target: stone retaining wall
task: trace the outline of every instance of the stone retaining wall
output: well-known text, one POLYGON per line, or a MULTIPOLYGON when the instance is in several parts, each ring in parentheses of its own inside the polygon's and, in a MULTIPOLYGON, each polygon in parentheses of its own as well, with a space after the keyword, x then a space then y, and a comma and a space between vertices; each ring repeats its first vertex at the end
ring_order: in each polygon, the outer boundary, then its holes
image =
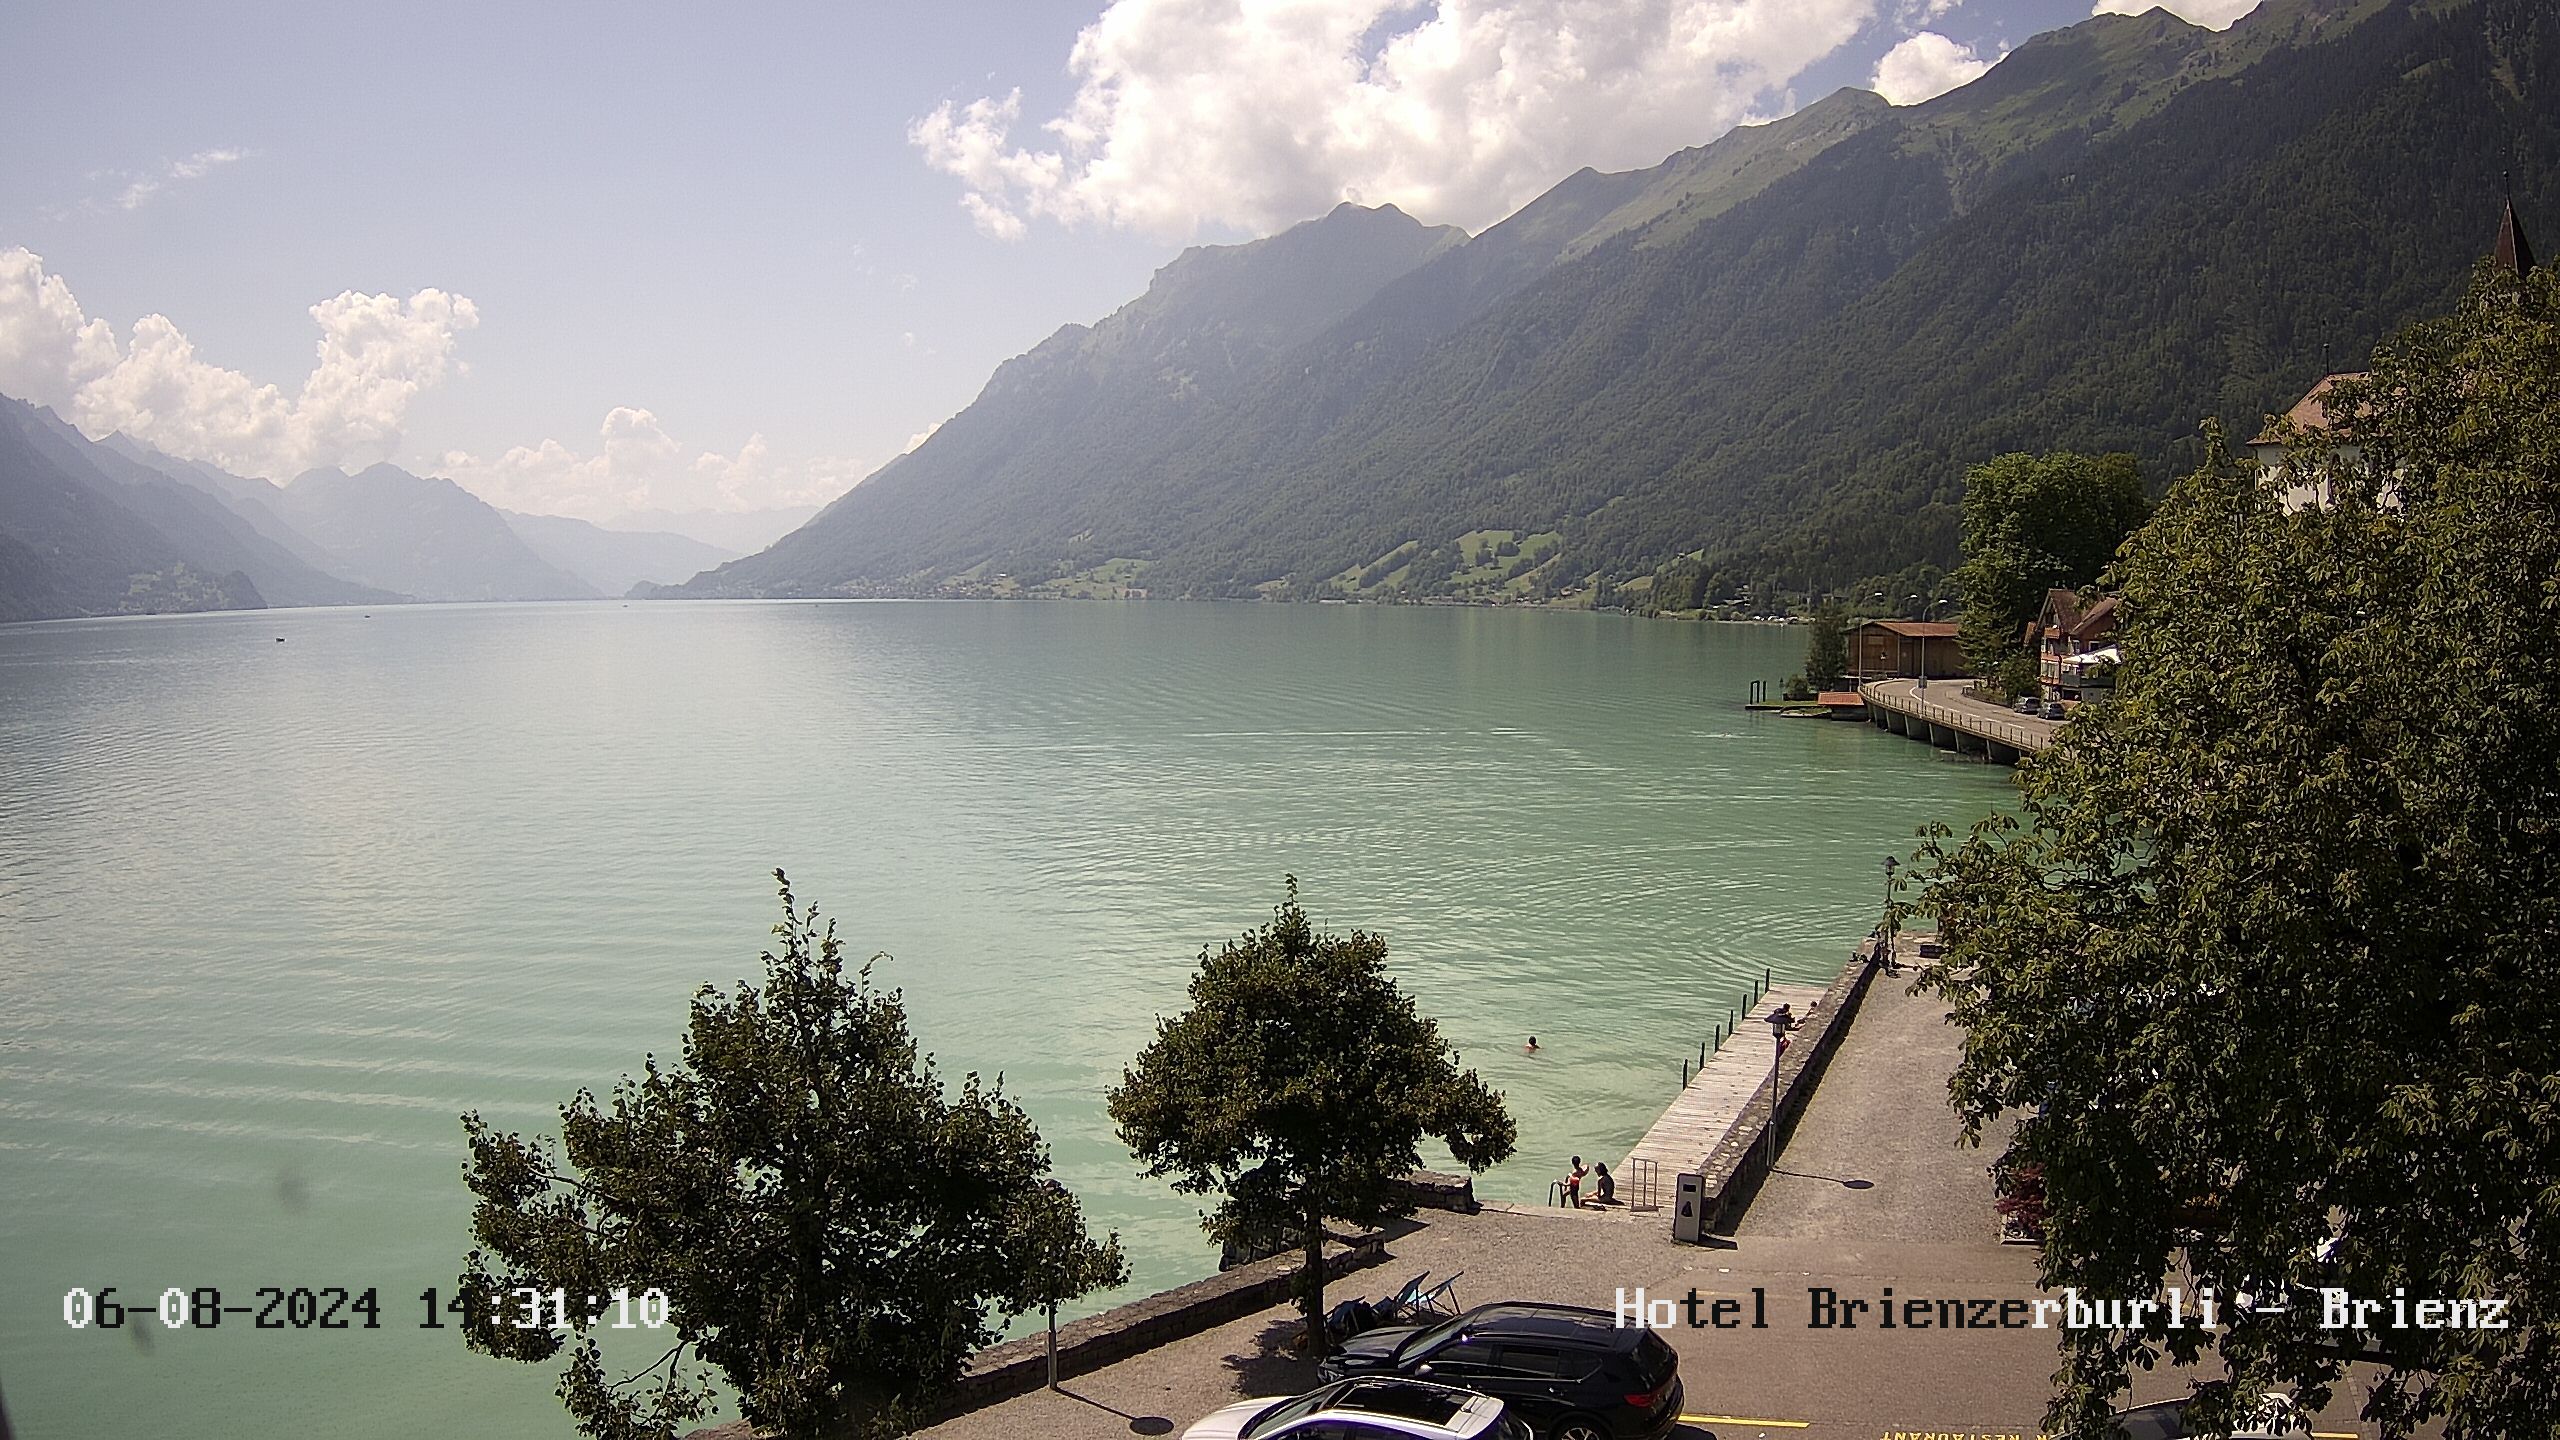
MULTIPOLYGON (((1063 1380, 1291 1300, 1302 1257, 1294 1253, 1263 1260, 1060 1325, 1058 1335, 1059 1376, 1063 1380)), ((1039 1388, 1048 1382, 1046 1331, 992 1346, 973 1355, 951 1398, 933 1418, 946 1419, 1039 1388)), ((1328 1282, 1383 1260, 1383 1239, 1372 1235, 1352 1244, 1327 1243, 1324 1264, 1328 1282)))
MULTIPOLYGON (((1874 955, 1863 945, 1840 976, 1828 987, 1809 1018, 1794 1031, 1785 1054, 1778 1064, 1776 1117, 1779 1145, 1810 1099, 1828 1060, 1842 1039, 1879 966, 1874 955)), ((1767 1143, 1771 1120, 1770 1082, 1765 1080, 1701 1169, 1703 1228, 1710 1235, 1729 1234, 1769 1169, 1771 1146, 1767 1143)))
POLYGON ((1471 1177, 1461 1174, 1417 1170, 1409 1173, 1397 1186, 1403 1198, 1416 1209, 1433 1209, 1473 1215, 1482 1209, 1473 1193, 1471 1177))

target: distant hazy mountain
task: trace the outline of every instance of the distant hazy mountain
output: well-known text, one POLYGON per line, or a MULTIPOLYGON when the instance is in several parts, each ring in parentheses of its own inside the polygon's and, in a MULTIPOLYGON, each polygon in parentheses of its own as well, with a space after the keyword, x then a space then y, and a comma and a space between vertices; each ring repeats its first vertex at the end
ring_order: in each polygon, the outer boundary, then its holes
POLYGON ((737 556, 740 552, 708 545, 684 535, 666 532, 610 530, 583 520, 566 517, 529 515, 499 510, 508 524, 541 559, 579 578, 607 596, 622 596, 640 583, 675 584, 737 556))
POLYGON ((2451 302, 2496 224, 2499 171, 2515 170, 2519 201, 2560 191, 2560 9, 2538 0, 2271 0, 2226 32, 2205 31, 2164 12, 2100 16, 2027 42, 1976 82, 1910 108, 1852 92, 1626 176, 1582 172, 1470 241, 1386 211, 1343 210, 1257 244, 1186 253, 1140 299, 1089 330, 1071 326, 998 369, 971 407, 776 545, 678 587, 686 594, 952 593, 1007 574, 1017 583, 1102 574, 1164 594, 1481 593, 1643 578, 1681 555, 1702 585, 1782 576, 1799 588, 1952 559, 1964 467, 2007 449, 2131 450, 2156 482, 2194 461, 2203 418, 2249 428, 2300 396, 2324 363, 2356 364, 2378 338, 2451 302), (1495 535, 1529 541, 1488 560, 1495 535))
MULTIPOLYGON (((178 459, 116 432, 96 442, 99 446, 221 500, 236 515, 260 533, 316 569, 334 574, 342 568, 339 560, 281 518, 282 488, 269 481, 238 476, 205 462, 178 459)), ((385 592, 365 589, 362 598, 348 603, 385 603, 385 592)))
POLYGON ((47 410, 32 411, 31 439, 73 473, 97 475, 109 488, 100 492, 153 525, 196 567, 216 574, 243 573, 271 607, 395 603, 402 597, 337 578, 303 557, 309 543, 289 544, 290 529, 246 499, 235 506, 208 489, 184 483, 159 468, 134 458, 131 449, 91 440, 47 410))
MULTIPOLYGON (((217 569, 211 555, 188 542, 204 538, 194 527, 205 518, 178 509, 184 537, 171 535, 125 503, 127 488, 98 470, 79 446, 63 443, 51 414, 13 399, 0 399, 0 620, 264 607, 265 601, 249 577, 235 569, 217 569)), ((159 509, 167 497, 154 495, 143 503, 159 509)))
POLYGON ((537 555, 496 510, 447 479, 417 476, 384 463, 350 475, 332 468, 307 471, 276 493, 282 518, 339 560, 353 579, 429 601, 598 598, 598 589, 537 555))
POLYGON ((738 512, 650 509, 627 512, 601 524, 601 528, 625 532, 664 532, 680 535, 740 556, 766 547, 816 515, 819 506, 798 505, 738 512))

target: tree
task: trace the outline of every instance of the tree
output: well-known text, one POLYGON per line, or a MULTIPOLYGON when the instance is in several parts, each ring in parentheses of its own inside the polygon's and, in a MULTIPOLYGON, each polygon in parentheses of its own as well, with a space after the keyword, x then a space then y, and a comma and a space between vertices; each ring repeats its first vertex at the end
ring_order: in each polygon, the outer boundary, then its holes
MULTIPOLYGON (((2560 405, 2560 283, 2544 270, 2523 281, 2484 272, 2455 316, 2416 327, 2376 352, 2371 382, 2338 387, 2334 434, 2299 437, 2289 463, 2328 471, 2336 505, 2287 516, 2211 433, 2206 466, 2179 483, 2122 561, 2123 656, 2113 700, 2084 708, 2023 774, 2024 815, 1930 840, 1922 908, 1937 915, 1947 948, 1922 982, 1949 999, 1968 1036, 1951 1095, 1972 1134, 2004 1113, 2020 1117, 2003 1165, 2040 1167, 2047 1213, 2042 1279, 2093 1295, 2144 1296, 2170 1274, 2223 1293, 2310 1283, 2373 1299, 2503 1299, 2507 1329, 2377 1329, 2386 1368, 2365 1416, 2392 1437, 2439 1418, 2448 1440, 2560 1431, 2560 947, 2560 405)), ((2282 1314, 2225 1311, 2227 1330, 2070 1331, 2048 1430, 2090 1436, 2132 1368, 2217 1351, 2234 1383, 2205 1390, 2210 1404, 2270 1382, 2324 1404, 2357 1338, 2323 1331, 2316 1297, 2282 1314)))
POLYGON ((995 1337, 990 1311, 1009 1317, 1115 1280, 1117 1241, 1086 1241, 1072 1198, 1047 1177, 1048 1151, 1025 1113, 973 1073, 951 1095, 910 1034, 900 994, 872 986, 872 959, 848 976, 833 925, 798 907, 780 871, 781 953, 764 953, 765 985, 696 992, 680 1064, 622 1079, 607 1106, 584 1089, 561 1109, 560 1143, 496 1131, 476 1114, 465 1115, 475 1240, 461 1283, 468 1345, 490 1355, 537 1363, 573 1348, 558 1391, 584 1434, 621 1440, 670 1436, 709 1407, 712 1385, 684 1370, 688 1350, 726 1376, 748 1421, 782 1437, 900 1433, 919 1407, 955 1379, 967 1354, 995 1337), (662 1291, 676 1344, 639 1375, 612 1382, 581 1301, 620 1289, 662 1291), (567 1328, 521 1328, 524 1295, 564 1292, 567 1328), (653 1388, 630 1387, 664 1368, 653 1388))
POLYGON ((1835 689, 1844 682, 1848 668, 1845 628, 1841 613, 1836 606, 1825 605, 1816 612, 1809 627, 1807 655, 1803 673, 1806 681, 1815 690, 1835 689))
POLYGON ((1024 1296, 1044 1311, 1048 1335, 1049 1386, 1054 1389, 1058 1384, 1057 1312, 1060 1305, 1088 1293, 1126 1283, 1129 1269, 1115 1234, 1099 1243, 1089 1237, 1075 1196, 1056 1180, 1045 1180, 1008 1213, 1008 1252, 1025 1258, 1028 1269, 1024 1296))
POLYGON ((2150 511, 2132 455, 2089 456, 2057 451, 2047 455, 2005 454, 1967 471, 1962 515, 1963 563, 1955 575, 1962 594, 1961 643, 1979 673, 1993 674, 2020 649, 2023 627, 2036 616, 2050 588, 2077 588, 2096 582, 2126 537, 2144 521, 2150 511))
POLYGON ((1478 1173, 1512 1154, 1517 1132, 1498 1095, 1469 1070, 1385 972, 1386 941, 1371 933, 1319 934, 1301 908, 1294 876, 1272 922, 1202 956, 1182 1015, 1159 1020, 1155 1039, 1136 1059, 1107 1101, 1121 1137, 1153 1177, 1171 1176, 1178 1192, 1224 1197, 1203 1224, 1213 1237, 1233 1243, 1284 1234, 1296 1237, 1304 1255, 1299 1288, 1310 1351, 1324 1349, 1322 1247, 1327 1217, 1366 1226, 1411 1209, 1398 1182, 1421 1164, 1417 1146, 1425 1135, 1441 1138, 1459 1163, 1478 1173))

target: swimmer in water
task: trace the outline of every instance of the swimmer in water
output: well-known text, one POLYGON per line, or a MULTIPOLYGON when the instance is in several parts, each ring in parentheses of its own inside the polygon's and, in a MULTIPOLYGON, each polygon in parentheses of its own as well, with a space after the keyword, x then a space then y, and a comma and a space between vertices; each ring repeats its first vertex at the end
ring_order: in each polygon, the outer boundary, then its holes
POLYGON ((1532 1034, 1527 1040, 1523 1050, 1528 1053, 1535 1053, 1539 1051, 1540 1047, 1536 1037, 1532 1034))

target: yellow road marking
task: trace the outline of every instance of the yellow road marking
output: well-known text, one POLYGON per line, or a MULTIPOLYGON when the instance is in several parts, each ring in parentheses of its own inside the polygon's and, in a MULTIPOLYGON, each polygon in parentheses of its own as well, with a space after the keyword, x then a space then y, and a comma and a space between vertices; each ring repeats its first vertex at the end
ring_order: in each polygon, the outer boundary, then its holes
POLYGON ((1698 1414, 1683 1414, 1679 1417, 1682 1422, 1697 1424, 1721 1424, 1794 1429, 1809 1428, 1811 1422, 1798 1420, 1754 1418, 1698 1414))
POLYGON ((2311 1433, 2314 1440, 2364 1440, 2359 1432, 2321 1432, 2315 1431, 2311 1433))

